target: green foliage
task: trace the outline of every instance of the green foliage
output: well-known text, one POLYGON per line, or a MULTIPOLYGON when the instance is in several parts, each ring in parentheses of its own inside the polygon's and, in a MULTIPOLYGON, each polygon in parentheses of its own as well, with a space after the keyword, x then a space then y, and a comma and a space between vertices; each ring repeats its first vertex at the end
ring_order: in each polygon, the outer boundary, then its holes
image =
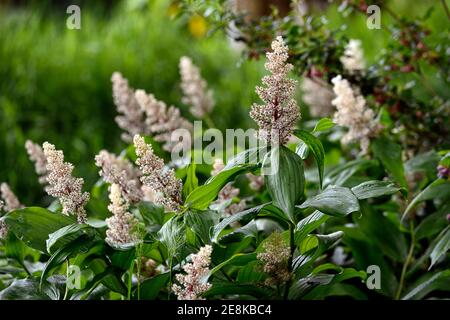
MULTIPOLYGON (((334 26, 340 19, 333 4, 325 13, 332 21, 328 24, 318 16, 312 16, 299 25, 292 14, 280 20, 278 13, 251 21, 228 9, 223 0, 166 2, 160 0, 141 3, 136 9, 128 2, 119 3, 110 14, 87 7, 83 14, 83 28, 79 31, 60 29, 62 15, 40 8, 33 15, 25 8, 0 10, 0 60, 0 78, 10 80, 0 84, 0 115, 2 119, 0 148, 4 164, 0 169, 25 203, 42 198, 37 184, 27 181, 34 176, 10 168, 31 168, 22 146, 27 137, 39 142, 49 140, 65 150, 69 161, 76 164, 76 175, 86 178, 91 197, 86 209, 89 218, 87 224, 78 224, 73 216, 63 216, 58 200, 47 207, 25 207, 7 212, 0 217, 0 229, 8 234, 0 243, 0 299, 82 300, 87 299, 175 299, 184 274, 206 286, 195 298, 220 299, 291 299, 320 300, 341 297, 356 299, 412 299, 445 298, 449 291, 450 207, 450 164, 445 125, 445 104, 433 100, 423 90, 433 68, 439 67, 440 78, 429 84, 441 99, 447 95, 439 88, 449 80, 441 77, 448 68, 441 49, 431 46, 441 41, 427 38, 427 16, 415 19, 401 17, 390 25, 399 37, 388 38, 375 34, 386 42, 385 50, 368 54, 369 69, 354 75, 343 68, 340 60, 349 37, 356 31, 334 26), (379 114, 380 131, 368 136, 369 146, 362 154, 356 144, 340 144, 344 128, 335 125, 330 118, 309 120, 307 106, 302 106, 303 120, 292 130, 296 138, 283 145, 272 145, 264 157, 260 158, 263 147, 245 149, 229 160, 218 174, 210 177, 211 165, 165 162, 183 182, 180 210, 170 210, 161 205, 157 195, 138 202, 124 202, 127 210, 135 219, 129 231, 125 222, 120 227, 134 237, 116 243, 110 240, 112 221, 108 185, 103 179, 93 183, 99 169, 93 167, 93 156, 101 149, 122 150, 121 154, 135 164, 135 148, 119 141, 119 133, 113 119, 116 114, 112 101, 109 77, 114 70, 121 71, 135 88, 144 88, 169 104, 176 105, 189 120, 188 107, 181 103, 177 65, 181 55, 191 56, 214 92, 216 106, 208 121, 219 128, 248 127, 247 107, 255 101, 254 86, 261 81, 260 65, 244 62, 236 69, 237 56, 220 33, 201 40, 195 39, 188 32, 191 14, 202 14, 209 32, 228 28, 232 21, 241 32, 245 43, 244 57, 254 58, 266 52, 275 33, 283 35, 290 49, 289 60, 300 77, 318 77, 328 84, 333 76, 343 73, 366 99, 367 107, 379 114), (380 286, 370 290, 368 281, 373 265, 380 270, 380 286), (264 177, 264 185, 252 186, 250 174, 264 177), (180 10, 175 20, 165 13, 169 10, 180 10), (411 137, 423 137, 423 146, 411 142, 411 137), (409 88, 411 79, 421 83, 409 88), (78 286, 69 286, 74 278, 78 286)), ((353 21, 361 4, 349 0, 341 9, 357 27, 362 21, 353 21)), ((145 137, 160 157, 169 161, 169 155, 153 137, 145 137)))

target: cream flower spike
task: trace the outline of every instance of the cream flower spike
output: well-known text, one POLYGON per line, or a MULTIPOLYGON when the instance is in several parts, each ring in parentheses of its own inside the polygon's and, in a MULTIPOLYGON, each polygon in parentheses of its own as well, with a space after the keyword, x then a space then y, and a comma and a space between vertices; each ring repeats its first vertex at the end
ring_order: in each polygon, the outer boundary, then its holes
POLYGON ((165 207, 170 210, 177 211, 179 210, 182 203, 181 193, 182 189, 182 184, 181 180, 175 177, 175 173, 173 169, 165 168, 163 160, 154 154, 152 147, 148 144, 146 144, 144 138, 138 135, 134 136, 134 143, 136 150, 137 159, 136 162, 143 174, 141 178, 141 182, 155 192, 155 202, 165 207))
POLYGON ((76 178, 71 175, 74 168, 72 164, 64 161, 64 155, 62 150, 56 150, 54 145, 44 141, 43 148, 47 161, 47 169, 48 173, 47 180, 49 184, 46 189, 47 194, 59 199, 63 208, 62 213, 66 215, 72 214, 76 216, 79 223, 85 223, 87 218, 86 215, 85 206, 89 200, 90 196, 88 192, 82 192, 84 181, 82 178, 76 178))
POLYGON ((193 128, 192 124, 187 120, 181 116, 179 109, 172 106, 168 107, 164 102, 156 99, 153 94, 148 94, 143 90, 136 90, 135 97, 142 110, 146 116, 145 123, 148 131, 154 137, 155 141, 163 142, 163 149, 169 152, 173 152, 174 147, 180 142, 172 140, 172 135, 175 130, 184 129, 191 132, 193 128))
POLYGON ((181 57, 179 65, 181 80, 181 84, 180 86, 184 95, 182 99, 182 102, 190 106, 190 112, 197 118, 201 119, 212 112, 214 105, 214 101, 212 91, 208 90, 206 81, 201 76, 199 68, 195 65, 189 57, 181 57))
POLYGON ((256 92, 265 104, 254 104, 251 109, 250 116, 259 126, 259 137, 265 140, 270 144, 285 144, 289 139, 292 133, 293 128, 300 117, 300 113, 299 108, 293 96, 296 88, 296 81, 288 78, 288 73, 292 70, 293 66, 287 62, 288 58, 288 47, 285 45, 281 36, 278 36, 272 43, 272 51, 266 54, 267 60, 265 67, 271 74, 263 77, 262 81, 265 86, 256 88, 256 92))

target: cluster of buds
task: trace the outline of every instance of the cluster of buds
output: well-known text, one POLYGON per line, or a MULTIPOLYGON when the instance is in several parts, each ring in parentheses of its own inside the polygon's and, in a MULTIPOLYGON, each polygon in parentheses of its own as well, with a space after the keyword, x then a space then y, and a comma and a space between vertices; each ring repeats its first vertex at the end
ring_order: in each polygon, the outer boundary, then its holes
POLYGON ((187 274, 177 274, 176 279, 182 286, 175 284, 171 287, 179 300, 202 300, 201 294, 207 291, 211 286, 211 284, 207 282, 207 278, 210 272, 209 266, 211 262, 212 247, 209 244, 200 249, 198 253, 191 256, 192 262, 184 265, 183 269, 187 274))
POLYGON ((251 118, 259 125, 259 131, 258 136, 268 142, 266 143, 277 145, 285 144, 289 139, 292 133, 294 127, 300 116, 299 108, 293 96, 296 88, 296 81, 288 78, 288 74, 293 68, 292 64, 287 63, 288 57, 288 48, 284 43, 282 37, 277 37, 272 43, 272 52, 267 53, 267 61, 264 67, 272 74, 263 77, 262 81, 265 87, 257 87, 256 92, 265 104, 261 105, 255 104, 252 107, 250 113, 251 118))
POLYGON ((71 175, 74 168, 72 164, 64 161, 64 155, 62 150, 56 150, 54 145, 44 141, 43 148, 47 162, 47 166, 46 166, 48 173, 47 177, 48 185, 46 189, 47 193, 52 196, 59 199, 63 208, 62 213, 66 215, 72 214, 76 215, 79 223, 85 223, 87 218, 86 215, 85 206, 89 200, 90 196, 88 192, 82 192, 84 181, 82 178, 76 178, 71 175))
POLYGON ((263 271, 270 276, 266 281, 266 285, 274 285, 281 284, 287 281, 291 278, 291 274, 288 268, 288 262, 291 254, 289 248, 283 239, 280 233, 275 232, 267 239, 263 246, 264 251, 257 254, 257 259, 261 261, 263 265, 263 271))
POLYGON ((142 173, 141 182, 153 191, 155 195, 155 202, 165 207, 170 210, 177 211, 179 210, 182 203, 181 194, 182 186, 182 182, 175 177, 175 173, 173 169, 165 168, 163 160, 154 154, 151 144, 146 144, 144 138, 138 135, 134 136, 134 146, 135 144, 137 158, 136 163, 139 167, 142 173))

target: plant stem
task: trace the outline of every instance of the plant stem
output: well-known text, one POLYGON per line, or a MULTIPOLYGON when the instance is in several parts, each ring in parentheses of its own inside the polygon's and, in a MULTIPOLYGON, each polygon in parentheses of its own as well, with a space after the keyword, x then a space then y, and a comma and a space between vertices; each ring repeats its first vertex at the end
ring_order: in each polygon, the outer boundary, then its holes
POLYGON ((130 267, 129 271, 128 286, 127 300, 131 300, 131 295, 132 279, 134 267, 135 261, 133 260, 130 267))
POLYGON ((396 293, 395 300, 399 300, 403 289, 405 277, 407 270, 408 266, 410 263, 413 256, 415 244, 415 238, 413 222, 412 219, 410 223, 411 242, 408 254, 402 269, 402 271, 398 288, 396 293))
MULTIPOLYGON (((289 231, 290 251, 290 256, 288 260, 288 268, 289 272, 292 272, 292 267, 293 257, 295 250, 294 228, 295 227, 290 221, 289 223, 289 231)), ((284 300, 288 299, 289 290, 292 284, 292 279, 291 279, 286 283, 284 295, 284 300)))

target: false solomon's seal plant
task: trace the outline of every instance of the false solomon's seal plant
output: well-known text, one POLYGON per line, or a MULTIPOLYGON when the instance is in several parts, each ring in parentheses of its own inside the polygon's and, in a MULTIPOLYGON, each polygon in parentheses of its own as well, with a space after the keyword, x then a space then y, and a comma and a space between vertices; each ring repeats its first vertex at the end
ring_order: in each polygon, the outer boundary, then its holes
MULTIPOLYGON (((288 48, 281 37, 276 37, 267 56, 266 69, 271 73, 262 79, 264 87, 258 87, 257 92, 263 102, 252 107, 250 115, 259 126, 258 137, 269 145, 269 152, 259 161, 248 163, 259 150, 246 149, 217 169, 203 184, 199 183, 201 166, 194 163, 182 168, 175 168, 164 159, 164 151, 144 125, 145 107, 162 108, 166 112, 166 106, 140 91, 135 93, 120 74, 113 74, 114 98, 122 115, 116 120, 126 132, 122 138, 133 143, 119 156, 102 150, 95 159, 101 178, 89 193, 83 191, 85 181, 72 175, 74 166, 64 160, 64 154, 49 143, 44 143, 43 148, 27 141, 27 150, 47 191, 56 201, 48 208, 7 204, 11 197, 3 195, 7 208, 0 221, 1 234, 4 239, 5 257, 12 267, 8 275, 2 275, 0 299, 224 299, 228 298, 253 299, 322 299, 334 295, 351 295, 364 298, 366 271, 357 264, 334 263, 329 257, 348 231, 355 238, 353 227, 343 227, 346 218, 355 213, 359 216, 368 203, 368 199, 400 194, 403 188, 391 182, 367 178, 352 187, 343 186, 330 174, 324 175, 324 148, 317 135, 333 126, 330 120, 322 118, 311 132, 298 126, 300 110, 294 98, 295 81, 289 78, 288 48), (243 202, 233 183, 246 175, 252 184, 259 178, 257 194, 243 202), (307 180, 304 162, 309 153, 316 160, 318 183, 307 180), (221 199, 240 210, 227 211, 219 209, 221 199), (234 196, 225 198, 223 188, 231 188, 234 196), (306 184, 317 186, 314 190, 305 188, 306 184)), ((189 80, 190 59, 181 61, 184 81, 189 80)), ((408 212, 428 196, 424 193, 409 204, 408 212)), ((195 102, 191 101, 198 117, 205 116, 195 102)), ((203 90, 207 87, 197 78, 197 90, 203 90)), ((184 90, 194 96, 185 83, 184 90)))

